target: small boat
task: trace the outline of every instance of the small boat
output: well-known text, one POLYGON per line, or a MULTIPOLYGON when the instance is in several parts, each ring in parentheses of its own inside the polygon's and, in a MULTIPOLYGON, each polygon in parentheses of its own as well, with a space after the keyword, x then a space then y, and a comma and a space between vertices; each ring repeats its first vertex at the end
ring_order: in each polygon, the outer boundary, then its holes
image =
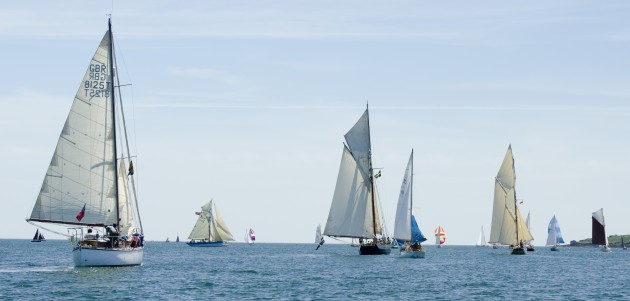
POLYGON ((563 239, 559 225, 555 216, 555 214, 552 219, 550 221, 548 227, 548 236, 546 244, 552 246, 550 251, 559 251, 559 244, 565 243, 564 239, 563 239))
POLYGON ((412 150, 403 179, 400 191, 396 214, 394 236, 394 242, 398 246, 397 240, 401 242, 400 256, 406 258, 425 258, 425 250, 421 243, 427 240, 421 232, 413 214, 413 150, 412 150))
POLYGON ((483 226, 481 226, 480 235, 479 233, 478 239, 476 245, 478 247, 486 247, 487 245, 483 228, 483 226))
POLYGON ((602 252, 611 252, 611 248, 609 247, 608 238, 605 232, 605 224, 603 212, 603 207, 592 213, 592 244, 599 245, 602 252))
POLYGON ((176 239, 176 243, 180 242, 179 236, 177 235, 176 239))
POLYGON ((190 240, 187 244, 193 247, 223 247, 225 242, 234 240, 231 233, 222 218, 218 209, 212 200, 202 206, 202 210, 194 213, 199 216, 196 223, 188 238, 190 240))
POLYGON ((317 244, 316 250, 318 250, 325 242, 323 235, 322 237, 321 229, 321 225, 318 225, 316 229, 315 243, 317 244))
POLYGON ((624 239, 622 235, 621 237, 621 246, 622 250, 627 250, 627 248, 624 242, 624 239))
POLYGON ((490 238, 490 243, 508 245, 512 248, 511 255, 526 255, 524 242, 534 240, 526 226, 517 205, 517 200, 515 190, 516 179, 512 149, 510 144, 507 151, 501 166, 495 180, 495 185, 492 220, 490 238))
POLYGON ((434 232, 435 232, 436 241, 435 242, 438 248, 442 248, 442 247, 445 242, 445 234, 444 229, 442 226, 438 226, 435 230, 434 232))
POLYGON ((344 135, 347 145, 344 144, 342 157, 335 189, 325 229, 324 235, 335 237, 344 237, 359 239, 359 255, 385 255, 391 253, 390 241, 388 242, 384 233, 382 224, 384 220, 379 211, 378 197, 375 187, 375 179, 380 177, 380 171, 375 174, 372 165, 372 157, 369 120, 369 111, 366 107, 365 112, 350 130, 344 135))
POLYGON ((120 266, 141 265, 143 260, 144 238, 139 212, 133 165, 126 120, 123 111, 123 102, 119 97, 121 84, 118 76, 111 19, 107 29, 82 78, 57 143, 31 214, 27 221, 31 223, 44 223, 66 227, 72 243, 72 255, 75 267, 120 266))
POLYGON ((45 241, 45 239, 42 233, 37 230, 39 229, 37 229, 35 234, 31 242, 40 242, 45 241))
POLYGON ((253 229, 251 228, 250 227, 248 231, 246 228, 245 235, 245 242, 249 244, 249 245, 253 245, 256 239, 256 237, 253 229))
POLYGON ((167 237, 165 242, 168 243, 170 242, 169 238, 167 237))

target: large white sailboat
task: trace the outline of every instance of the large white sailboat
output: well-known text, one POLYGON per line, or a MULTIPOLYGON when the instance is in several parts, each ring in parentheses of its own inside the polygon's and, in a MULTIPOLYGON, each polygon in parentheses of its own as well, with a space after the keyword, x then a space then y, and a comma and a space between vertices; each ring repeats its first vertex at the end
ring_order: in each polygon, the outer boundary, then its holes
POLYGON ((600 245, 601 250, 605 252, 611 252, 611 248, 609 247, 608 238, 605 232, 605 222, 603 212, 603 208, 600 209, 592 213, 592 244, 600 245))
POLYGON ((419 229, 418 225, 412 213, 413 209, 413 150, 412 150, 401 186, 397 208, 396 215, 394 233, 394 238, 402 243, 400 250, 400 256, 408 258, 425 258, 425 249, 420 243, 426 240, 419 229))
POLYGON ((342 157, 334 194, 325 229, 324 235, 335 237, 345 237, 358 239, 360 244, 359 249, 359 254, 364 255, 390 254, 391 250, 390 244, 386 240, 381 223, 381 218, 379 212, 379 207, 374 180, 378 175, 373 174, 368 108, 364 113, 354 126, 344 136, 348 145, 344 144, 342 157))
POLYGON ((558 251, 559 249, 559 245, 565 242, 562 236, 562 234, 559 225, 555 216, 555 214, 552 219, 550 221, 548 227, 548 237, 546 243, 546 244, 551 246, 551 251, 558 251))
POLYGON ((226 241, 234 241, 233 237, 222 217, 218 209, 211 199, 209 202, 202 206, 200 212, 195 212, 198 217, 197 221, 192 230, 188 238, 190 240, 187 244, 194 247, 222 247, 226 241))
POLYGON ((137 196, 134 181, 134 175, 126 129, 126 125, 120 95, 112 30, 110 20, 107 30, 90 62, 76 94, 69 113, 62 130, 31 215, 26 220, 31 223, 45 223, 66 226, 73 245, 72 252, 75 266, 114 266, 141 265, 143 258, 143 232, 137 208, 137 196))
POLYGON ((495 180, 495 187, 492 220, 490 238, 490 243, 509 245, 512 249, 512 255, 522 255, 526 254, 524 242, 534 240, 526 226, 523 218, 518 208, 515 189, 516 178, 511 144, 507 151, 501 166, 495 180))

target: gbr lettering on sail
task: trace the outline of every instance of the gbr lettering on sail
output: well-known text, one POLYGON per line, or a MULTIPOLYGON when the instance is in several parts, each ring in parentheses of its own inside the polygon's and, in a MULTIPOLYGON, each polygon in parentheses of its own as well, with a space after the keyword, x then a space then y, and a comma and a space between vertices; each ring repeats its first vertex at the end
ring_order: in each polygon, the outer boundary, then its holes
POLYGON ((104 64, 90 64, 89 69, 89 78, 84 82, 84 86, 85 96, 90 98, 95 97, 109 97, 110 91, 110 82, 108 81, 107 66, 104 64))

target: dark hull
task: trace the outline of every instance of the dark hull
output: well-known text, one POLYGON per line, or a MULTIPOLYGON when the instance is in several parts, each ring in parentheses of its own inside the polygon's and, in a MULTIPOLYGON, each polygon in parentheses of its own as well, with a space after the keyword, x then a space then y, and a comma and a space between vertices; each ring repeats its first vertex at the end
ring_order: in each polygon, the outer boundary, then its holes
POLYGON ((517 248, 512 249, 512 250, 511 254, 514 255, 526 255, 526 252, 524 248, 517 247, 517 248))
POLYGON ((359 249, 359 254, 362 255, 389 255, 391 252, 391 247, 390 245, 386 245, 364 244, 366 245, 361 245, 359 249))

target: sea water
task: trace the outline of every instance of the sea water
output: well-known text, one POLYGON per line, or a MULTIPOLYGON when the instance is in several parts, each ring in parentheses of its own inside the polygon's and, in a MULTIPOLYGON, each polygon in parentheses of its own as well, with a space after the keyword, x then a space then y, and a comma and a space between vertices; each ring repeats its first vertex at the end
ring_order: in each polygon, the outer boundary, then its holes
POLYGON ((371 256, 359 256, 357 248, 346 245, 326 244, 316 251, 316 244, 277 244, 257 243, 252 246, 240 243, 218 248, 192 248, 183 243, 147 242, 142 266, 109 268, 73 268, 70 242, 59 240, 32 243, 28 240, 0 240, 0 300, 131 300, 135 299, 158 300, 246 299, 251 300, 412 300, 416 299, 459 300, 491 300, 495 299, 536 300, 630 300, 626 293, 630 287, 630 251, 615 249, 610 253, 601 252, 596 248, 566 247, 557 252, 551 252, 548 247, 540 247, 524 256, 509 255, 509 250, 467 246, 445 246, 440 249, 428 245, 425 259, 398 258, 398 250, 393 250, 391 255, 371 256))

